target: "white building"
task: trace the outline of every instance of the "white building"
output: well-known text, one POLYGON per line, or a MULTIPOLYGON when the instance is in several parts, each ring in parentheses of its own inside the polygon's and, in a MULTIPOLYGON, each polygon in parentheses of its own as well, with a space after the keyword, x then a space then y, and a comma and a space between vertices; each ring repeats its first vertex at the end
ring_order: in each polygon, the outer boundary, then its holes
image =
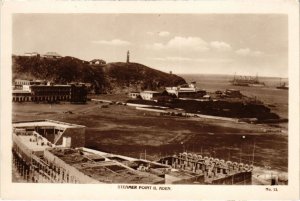
POLYGON ((158 97, 156 96, 160 95, 160 92, 154 91, 142 91, 144 92, 140 92, 140 95, 143 100, 153 100, 153 98, 158 97))
POLYGON ((47 53, 43 55, 43 57, 48 58, 55 59, 62 58, 62 56, 55 52, 47 52, 47 53))
POLYGON ((140 92, 130 92, 128 95, 130 98, 135 99, 139 97, 140 96, 140 92))
POLYGON ((35 52, 26 52, 28 53, 24 53, 23 57, 24 56, 30 57, 39 56, 39 53, 35 52))
POLYGON ((90 65, 102 65, 106 64, 106 61, 105 61, 101 59, 94 59, 89 62, 90 65))
POLYGON ((196 86, 194 84, 190 84, 185 86, 171 87, 167 87, 165 88, 168 93, 168 94, 172 95, 176 95, 177 98, 179 95, 179 93, 184 92, 188 93, 189 92, 196 93, 197 91, 196 86))

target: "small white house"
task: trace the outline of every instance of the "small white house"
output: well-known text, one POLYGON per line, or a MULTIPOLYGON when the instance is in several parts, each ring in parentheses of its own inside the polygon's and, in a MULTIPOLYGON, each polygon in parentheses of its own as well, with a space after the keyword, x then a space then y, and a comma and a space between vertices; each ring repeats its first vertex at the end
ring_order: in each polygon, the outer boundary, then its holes
POLYGON ((57 59, 62 58, 62 56, 55 52, 47 52, 47 53, 43 55, 43 57, 53 59, 57 59))
POLYGON ((140 95, 143 100, 154 100, 152 99, 160 95, 160 92, 154 91, 142 91, 144 92, 140 92, 140 95))
POLYGON ((105 61, 101 59, 94 59, 89 62, 90 65, 102 65, 106 64, 106 61, 105 61))
POLYGON ((23 57, 24 56, 30 57, 39 56, 39 53, 35 52, 26 52, 28 53, 24 53, 23 57))
POLYGON ((140 96, 140 92, 131 92, 128 94, 130 98, 135 99, 139 97, 140 96))

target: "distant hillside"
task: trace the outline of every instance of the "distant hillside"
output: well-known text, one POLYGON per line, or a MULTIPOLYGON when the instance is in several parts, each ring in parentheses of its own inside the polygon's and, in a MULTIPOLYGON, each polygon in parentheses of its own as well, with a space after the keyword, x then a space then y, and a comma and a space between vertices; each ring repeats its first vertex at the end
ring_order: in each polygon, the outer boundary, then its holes
POLYGON ((48 59, 39 57, 35 57, 13 56, 13 64, 12 68, 13 72, 13 79, 43 79, 55 82, 56 83, 64 84, 70 82, 87 82, 92 83, 95 93, 121 93, 138 90, 143 90, 147 89, 152 90, 159 90, 166 86, 174 86, 186 83, 184 79, 176 75, 173 75, 159 71, 137 63, 126 63, 120 62, 114 63, 110 63, 103 65, 89 65, 88 62, 72 57, 65 57, 58 59, 48 59))
POLYGON ((107 80, 110 84, 110 90, 117 92, 123 88, 131 89, 131 91, 148 89, 152 90, 156 90, 161 89, 167 86, 175 86, 186 83, 184 79, 176 75, 173 75, 159 71, 137 63, 128 63, 119 62, 115 63, 111 63, 107 64, 103 67, 104 74, 107 76, 107 80))

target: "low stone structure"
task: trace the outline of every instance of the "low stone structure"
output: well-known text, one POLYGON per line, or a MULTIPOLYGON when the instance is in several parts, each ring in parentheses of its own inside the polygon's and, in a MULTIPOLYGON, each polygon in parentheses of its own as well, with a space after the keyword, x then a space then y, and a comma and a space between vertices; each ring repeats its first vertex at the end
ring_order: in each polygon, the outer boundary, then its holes
POLYGON ((208 157, 204 157, 201 155, 193 154, 184 152, 179 154, 180 155, 175 155, 161 159, 160 162, 165 164, 170 165, 175 169, 185 170, 190 172, 199 174, 203 174, 205 178, 203 182, 210 184, 252 184, 252 174, 253 166, 246 164, 229 161, 221 160, 216 158, 208 157))

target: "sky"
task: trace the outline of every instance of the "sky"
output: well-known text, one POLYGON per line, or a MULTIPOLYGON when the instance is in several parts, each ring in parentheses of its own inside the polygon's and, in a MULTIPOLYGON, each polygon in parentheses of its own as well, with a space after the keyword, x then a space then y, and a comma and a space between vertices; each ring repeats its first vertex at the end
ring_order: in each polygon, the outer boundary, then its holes
POLYGON ((172 72, 176 74, 223 74, 252 75, 282 77, 288 77, 288 20, 287 15, 269 14, 14 14, 13 19, 13 54, 21 55, 27 52, 38 52, 42 54, 49 52, 56 52, 63 56, 73 56, 84 60, 103 59, 108 62, 125 62, 127 50, 130 50, 130 61, 139 63, 166 72, 172 72))

